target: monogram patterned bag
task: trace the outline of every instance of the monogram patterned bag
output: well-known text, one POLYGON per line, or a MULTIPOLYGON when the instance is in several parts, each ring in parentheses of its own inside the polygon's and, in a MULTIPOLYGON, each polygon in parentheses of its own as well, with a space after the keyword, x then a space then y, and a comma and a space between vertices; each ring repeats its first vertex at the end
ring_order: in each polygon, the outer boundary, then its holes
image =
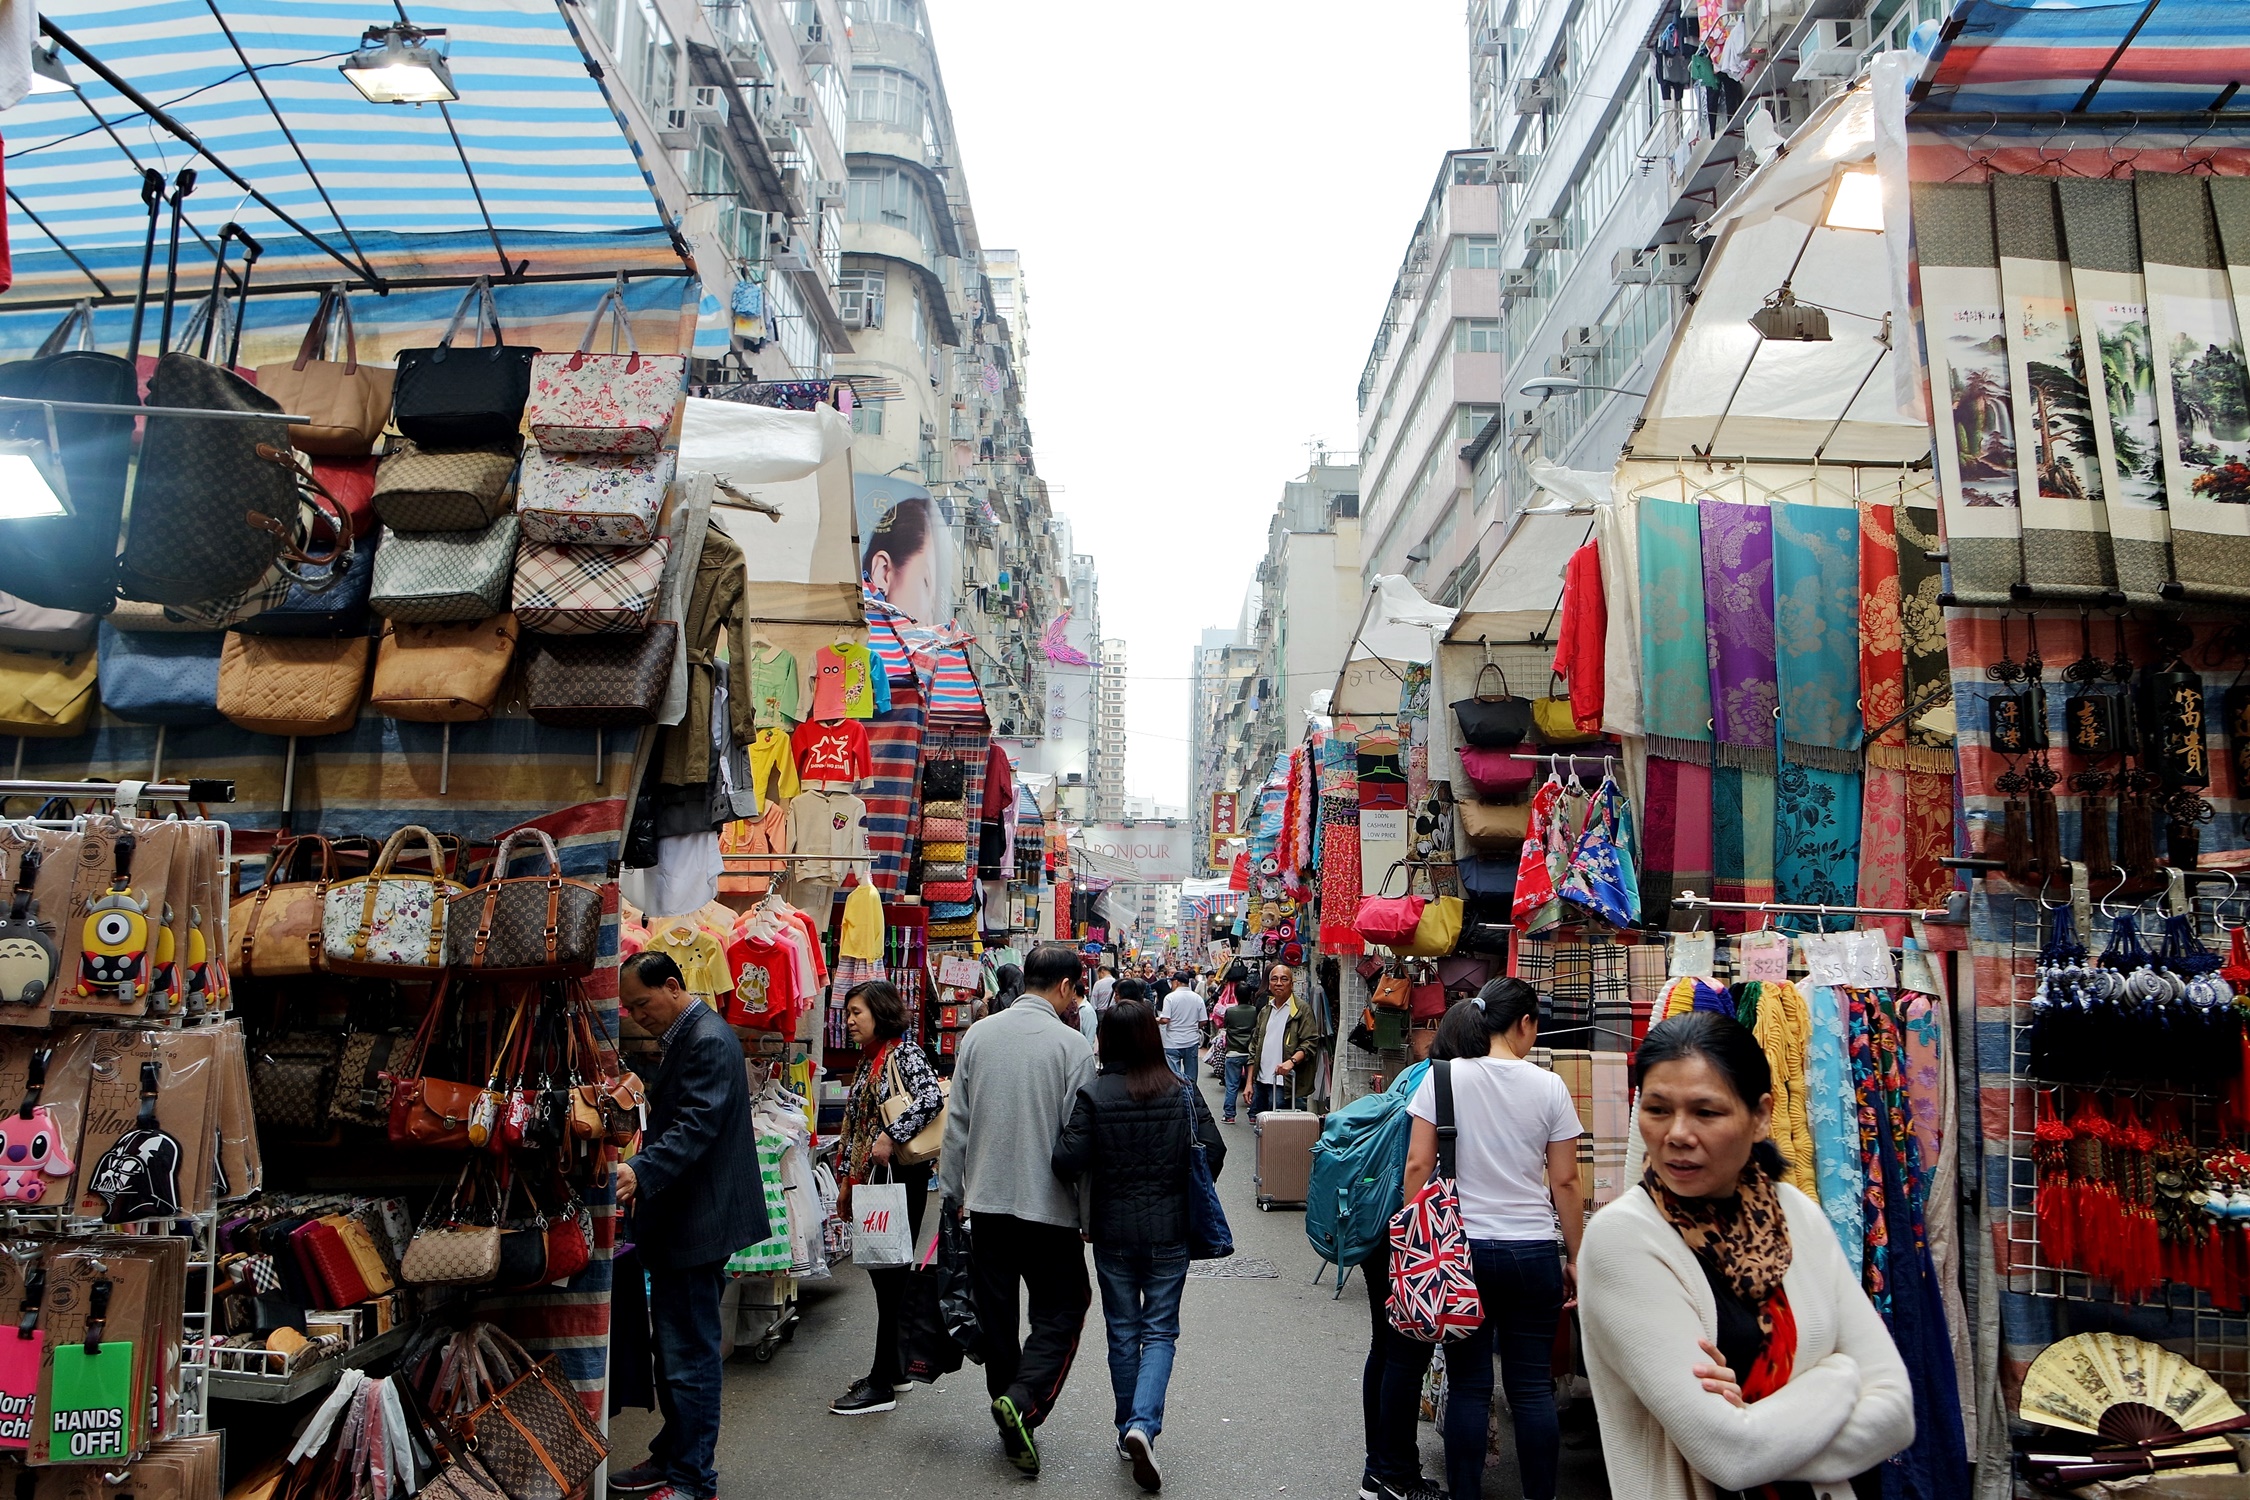
POLYGON ((602 297, 575 354, 541 354, 534 359, 527 416, 533 438, 545 450, 563 453, 651 453, 660 446, 680 406, 686 366, 685 357, 641 355, 627 319, 622 288, 614 288, 602 297), (615 318, 614 328, 623 332, 629 353, 600 355, 588 352, 606 314, 615 318))
POLYGON ((553 839, 541 829, 527 828, 508 833, 494 854, 491 879, 473 889, 448 912, 448 949, 454 963, 480 973, 525 976, 588 972, 595 962, 600 916, 600 890, 593 883, 564 877, 553 839), (535 838, 545 852, 548 872, 538 876, 508 876, 509 852, 519 839, 535 838))
POLYGON ((599 546, 641 546, 655 539, 657 519, 676 468, 677 454, 673 449, 643 454, 558 455, 536 448, 525 458, 516 502, 525 535, 539 541, 599 546))
POLYGON ((559 1372, 553 1355, 535 1362, 512 1338, 490 1323, 477 1323, 453 1338, 442 1356, 430 1403, 449 1433, 474 1452, 509 1500, 565 1500, 586 1485, 610 1451, 607 1443, 559 1372))
POLYGON ((446 968, 447 916, 450 905, 466 896, 465 887, 445 875, 444 857, 435 837, 424 827, 410 824, 394 833, 385 843, 372 871, 365 877, 339 882, 327 891, 323 911, 323 940, 327 967, 333 972, 366 974, 397 979, 436 976, 446 968), (393 873, 393 862, 409 836, 421 840, 432 873, 393 873))
POLYGON ((377 514, 386 525, 405 532, 480 531, 508 509, 507 481, 516 468, 519 444, 514 438, 469 448, 429 450, 401 437, 378 465, 372 501, 377 514))
POLYGON ((656 722, 670 676, 677 625, 665 620, 639 636, 531 637, 524 680, 525 707, 533 719, 554 727, 601 728, 644 726, 656 722))
POLYGON ((525 540, 518 549, 514 583, 514 608, 520 624, 533 633, 552 635, 632 634, 647 629, 653 618, 670 543, 662 538, 638 549, 568 546, 525 540))
POLYGON ((450 623, 482 620, 508 611, 510 582, 518 535, 517 517, 503 514, 481 531, 398 533, 385 526, 375 560, 370 602, 374 611, 388 619, 416 623, 450 623))
MULTIPOLYGON (((282 552, 298 513, 297 493, 285 472, 259 456, 261 446, 288 452, 288 429, 279 422, 150 417, 147 421, 118 575, 120 592, 130 598, 181 605, 247 589, 259 581, 282 552)), ((160 356, 148 390, 149 405, 256 413, 279 413, 287 410, 234 373, 175 350, 160 356)))

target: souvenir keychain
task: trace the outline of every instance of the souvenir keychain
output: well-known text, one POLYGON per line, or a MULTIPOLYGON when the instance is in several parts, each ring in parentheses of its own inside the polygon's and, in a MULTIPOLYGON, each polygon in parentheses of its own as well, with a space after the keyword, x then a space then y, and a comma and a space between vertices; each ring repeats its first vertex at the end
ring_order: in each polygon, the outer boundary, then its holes
POLYGON ((187 1014, 192 1016, 202 1014, 209 1008, 212 997, 208 942, 203 930, 200 908, 191 907, 186 940, 186 966, 183 990, 187 1014))
POLYGON ((117 1223, 179 1214, 179 1177, 184 1153, 178 1139, 163 1130, 157 1119, 156 1108, 163 1068, 161 1062, 151 1060, 141 1064, 139 1108, 134 1126, 123 1133, 95 1164, 88 1183, 88 1192, 102 1201, 102 1219, 117 1223))
POLYGON ((6 915, 0 918, 0 1003, 35 1005, 45 998, 53 985, 59 965, 59 951, 53 925, 41 919, 34 891, 41 860, 37 849, 28 849, 23 853, 13 897, 6 915))
POLYGON ((152 999, 165 1001, 167 1010, 179 1000, 174 991, 176 971, 177 944, 173 928, 173 911, 168 902, 162 908, 162 920, 153 933, 154 952, 151 964, 150 991, 152 999))
POLYGON ((79 972, 75 993, 80 997, 100 996, 126 1001, 141 999, 146 993, 150 938, 147 900, 130 886, 130 864, 137 841, 129 834, 120 834, 115 841, 115 868, 110 888, 92 902, 83 926, 79 972))
POLYGON ((38 1327, 45 1284, 44 1266, 34 1257, 21 1267, 22 1285, 14 1337, 0 1330, 0 1449, 26 1449, 29 1444, 33 1404, 45 1333, 38 1327))
POLYGON ((34 1205, 42 1201, 53 1178, 67 1178, 75 1168, 60 1131, 48 1108, 40 1101, 52 1050, 43 1046, 31 1054, 26 1092, 18 1111, 0 1120, 0 1201, 34 1205))

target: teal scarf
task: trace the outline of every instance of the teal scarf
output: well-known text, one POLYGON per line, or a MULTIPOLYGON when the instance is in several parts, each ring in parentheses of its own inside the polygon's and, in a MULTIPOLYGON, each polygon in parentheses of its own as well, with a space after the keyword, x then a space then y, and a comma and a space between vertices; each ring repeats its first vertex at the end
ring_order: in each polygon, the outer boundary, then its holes
MULTIPOLYGON (((1637 504, 1642 623, 1644 721, 1651 754, 1699 764, 1709 764, 1713 736, 1699 507, 1689 503, 1644 499, 1637 504)), ((1856 654, 1852 669, 1856 683, 1856 654)))
POLYGON ((1787 504, 1773 506, 1777 664, 1784 759, 1830 772, 1857 774, 1865 725, 1860 712, 1858 514, 1856 508, 1787 504))

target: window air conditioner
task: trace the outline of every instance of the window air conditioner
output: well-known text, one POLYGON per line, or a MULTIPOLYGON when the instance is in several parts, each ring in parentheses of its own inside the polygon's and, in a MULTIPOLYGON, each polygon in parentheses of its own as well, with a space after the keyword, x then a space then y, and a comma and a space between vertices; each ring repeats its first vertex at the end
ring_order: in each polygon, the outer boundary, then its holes
POLYGON ((1692 285, 1700 271, 1703 255, 1702 246, 1692 243, 1659 245, 1651 254, 1651 279, 1655 284, 1674 285, 1692 285))
POLYGON ((1561 218, 1534 218, 1525 221, 1524 230, 1526 248, 1530 250, 1559 250, 1564 248, 1566 236, 1565 223, 1561 218))
POLYGON ((1516 81, 1512 95, 1515 111, 1520 114, 1539 113, 1553 106, 1558 95, 1555 80, 1544 77, 1528 77, 1516 81))
POLYGON ((1527 180, 1536 159, 1527 155, 1500 153, 1489 158, 1489 180, 1494 183, 1521 183, 1527 180))
POLYGON ((1525 410, 1517 413, 1509 428, 1509 436, 1513 439, 1534 438, 1541 435, 1542 428, 1534 412, 1525 410))
POLYGON ((1606 342, 1606 329, 1593 325, 1579 325, 1566 328, 1563 341, 1566 352, 1573 355, 1598 351, 1606 342))
POLYGON ((840 179, 820 179, 815 182, 815 197, 821 205, 840 204, 844 202, 846 197, 846 182, 840 179))
POLYGON ((1545 373, 1550 376, 1570 376, 1574 374, 1574 357, 1568 353, 1549 356, 1545 362, 1545 373))
POLYGON ((1647 252, 1631 247, 1614 252, 1611 264, 1611 278, 1614 285, 1645 284, 1651 280, 1650 256, 1647 252))
POLYGON ((1537 288, 1537 273, 1529 268, 1503 268, 1500 273, 1500 291, 1504 297, 1513 298, 1535 295, 1537 288))
POLYGON ((813 254, 809 245, 803 237, 795 233, 788 233, 777 237, 770 263, 779 269, 797 271, 810 271, 813 267, 813 254))
POLYGON ((1473 54, 1480 57, 1492 57, 1500 55, 1505 45, 1504 35, 1499 27, 1478 27, 1472 43, 1473 54))
POLYGON ((729 91, 719 86, 697 86, 690 89, 688 116, 692 121, 723 127, 729 119, 730 109, 729 91))
POLYGON ((695 129, 689 109, 672 108, 663 111, 659 125, 660 144, 665 150, 682 151, 694 149, 695 141, 695 129))
POLYGON ((835 60, 831 41, 824 25, 816 21, 796 28, 800 57, 806 64, 829 64, 835 60))
POLYGON ((797 125, 808 123, 811 117, 811 104, 807 96, 776 94, 779 117, 786 123, 797 125))

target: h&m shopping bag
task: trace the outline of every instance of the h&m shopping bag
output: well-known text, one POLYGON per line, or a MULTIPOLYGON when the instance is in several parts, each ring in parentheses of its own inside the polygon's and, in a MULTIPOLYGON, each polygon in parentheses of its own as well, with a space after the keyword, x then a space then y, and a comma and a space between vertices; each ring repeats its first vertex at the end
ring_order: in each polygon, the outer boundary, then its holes
POLYGON ((858 1183, 852 1190, 853 1227, 852 1261, 867 1270, 907 1266, 913 1261, 912 1236, 904 1186, 894 1181, 858 1183))

